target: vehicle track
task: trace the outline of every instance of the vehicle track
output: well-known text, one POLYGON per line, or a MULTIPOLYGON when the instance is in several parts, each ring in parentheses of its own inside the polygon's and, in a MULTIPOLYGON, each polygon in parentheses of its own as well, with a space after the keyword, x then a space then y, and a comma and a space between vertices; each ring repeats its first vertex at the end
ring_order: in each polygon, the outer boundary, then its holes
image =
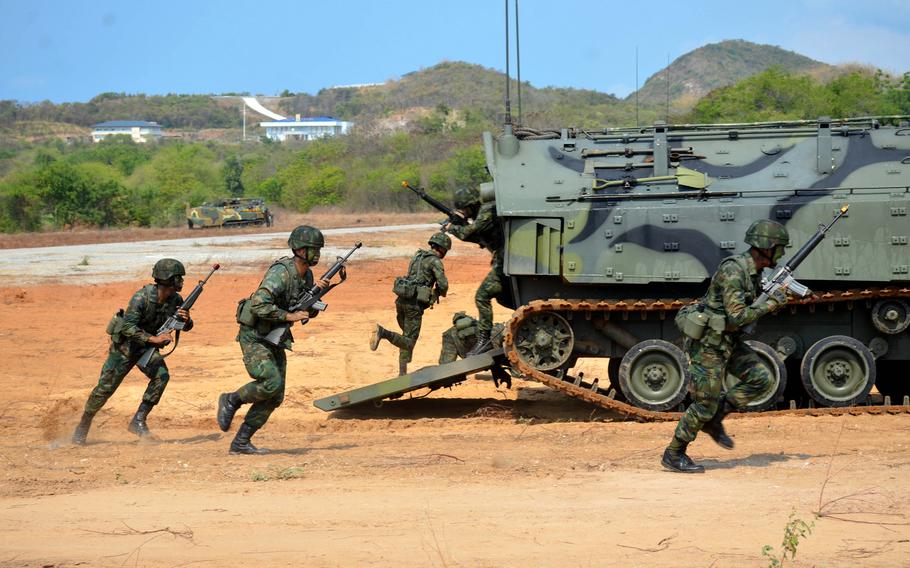
MULTIPOLYGON (((596 380, 590 383, 572 377, 560 378, 535 369, 523 361, 516 350, 513 339, 520 323, 533 314, 547 312, 574 312, 629 313, 644 312, 657 313, 665 318, 693 300, 688 298, 678 299, 573 300, 555 299, 533 301, 519 308, 507 323, 503 347, 511 365, 523 375, 569 395, 640 421, 670 421, 679 419, 683 413, 642 409, 615 398, 615 390, 601 388, 596 380)), ((797 408, 740 413, 733 416, 742 417, 751 415, 774 416, 809 416, 879 414, 910 414, 910 404, 890 405, 878 405, 814 408, 797 408)), ((886 287, 857 290, 836 291, 832 290, 814 294, 802 299, 791 299, 788 305, 794 306, 811 304, 822 306, 832 303, 862 301, 884 298, 910 298, 910 287, 886 287)))

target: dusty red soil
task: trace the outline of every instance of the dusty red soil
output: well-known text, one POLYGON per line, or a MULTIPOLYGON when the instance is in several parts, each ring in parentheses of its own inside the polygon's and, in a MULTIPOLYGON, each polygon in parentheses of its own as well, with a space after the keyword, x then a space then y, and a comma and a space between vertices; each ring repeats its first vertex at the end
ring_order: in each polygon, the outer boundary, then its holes
MULTIPOLYGON (((197 323, 168 362, 174 378, 148 421, 157 439, 139 441, 125 430, 146 383, 135 370, 96 419, 87 447, 73 447, 68 440, 105 356, 107 319, 144 281, 104 285, 0 287, 0 388, 4 393, 0 411, 0 566, 769 566, 761 547, 779 547, 790 514, 815 523, 813 533, 800 542, 794 566, 906 566, 910 561, 910 441, 908 416, 797 418, 748 417, 731 423, 738 447, 729 452, 700 437, 690 454, 709 469, 705 475, 683 476, 661 471, 657 460, 675 425, 626 422, 529 382, 516 380, 512 390, 495 389, 486 374, 448 391, 330 415, 313 408, 312 399, 393 376, 397 353, 385 343, 375 354, 366 347, 372 323, 395 324, 390 280, 404 269, 405 259, 383 262, 352 262, 349 281, 328 296, 329 310, 300 331, 289 361, 287 399, 254 441, 275 451, 264 457, 227 456, 231 433, 221 434, 214 421, 216 396, 247 381, 235 336, 234 306, 256 286, 262 270, 226 268, 213 279, 192 313, 197 323)), ((434 363, 441 336, 455 310, 472 310, 473 290, 486 271, 484 254, 468 250, 446 264, 453 283, 449 297, 427 314, 414 365, 434 363)))

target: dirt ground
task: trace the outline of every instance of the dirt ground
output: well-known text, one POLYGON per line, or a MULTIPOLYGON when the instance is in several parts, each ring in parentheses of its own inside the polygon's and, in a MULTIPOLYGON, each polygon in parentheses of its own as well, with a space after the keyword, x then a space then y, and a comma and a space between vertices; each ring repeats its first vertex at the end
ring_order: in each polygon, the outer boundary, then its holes
MULTIPOLYGON (((266 266, 227 266, 212 280, 192 313, 197 325, 169 360, 172 381, 148 421, 157 439, 139 441, 125 430, 147 381, 135 370, 97 417, 85 448, 68 442, 106 353, 105 322, 145 280, 97 284, 47 283, 0 287, 0 387, 4 395, 0 410, 0 566, 769 566, 761 547, 779 548, 790 516, 814 523, 812 533, 800 541, 794 566, 910 566, 910 441, 908 416, 744 418, 730 423, 738 447, 728 452, 699 437, 689 453, 709 470, 704 475, 684 476, 663 471, 657 462, 674 424, 628 422, 529 382, 514 380, 513 390, 497 389, 484 373, 452 390, 329 415, 312 407, 312 399, 391 377, 397 366, 396 351, 385 343, 375 354, 366 347, 373 322, 395 325, 391 280, 404 269, 406 258, 352 262, 348 282, 328 295, 329 310, 296 332, 297 344, 289 359, 287 398, 254 440, 274 452, 260 457, 226 455, 233 431, 222 435, 214 420, 216 396, 246 382, 233 322, 235 302, 253 290, 266 266)), ((446 264, 453 288, 442 304, 427 312, 414 366, 433 364, 453 311, 473 309, 473 291, 487 270, 485 253, 459 244, 446 264)), ((426 234, 412 231, 389 240, 418 246, 426 234)))

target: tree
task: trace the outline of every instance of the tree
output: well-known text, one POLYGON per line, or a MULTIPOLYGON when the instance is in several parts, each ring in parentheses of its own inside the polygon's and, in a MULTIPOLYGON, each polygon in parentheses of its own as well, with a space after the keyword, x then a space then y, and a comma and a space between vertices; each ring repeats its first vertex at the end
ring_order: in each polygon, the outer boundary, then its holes
POLYGON ((244 195, 244 186, 241 178, 243 173, 243 164, 238 160, 236 156, 229 156, 222 169, 222 176, 224 180, 224 186, 228 194, 235 197, 239 197, 244 195))

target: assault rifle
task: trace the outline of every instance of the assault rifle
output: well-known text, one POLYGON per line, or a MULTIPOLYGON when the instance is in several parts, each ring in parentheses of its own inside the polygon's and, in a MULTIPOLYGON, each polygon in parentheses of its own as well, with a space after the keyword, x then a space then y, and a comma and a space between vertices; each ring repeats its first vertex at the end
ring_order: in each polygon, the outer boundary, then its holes
POLYGON ((430 205, 447 216, 449 220, 442 225, 450 224, 455 225, 466 225, 467 221, 464 217, 460 215, 453 209, 447 206, 438 200, 429 195, 426 191, 418 187, 411 186, 407 181, 402 181, 402 186, 414 192, 422 199, 430 205))
MULTIPOLYGON (((319 280, 329 280, 340 272, 341 281, 322 289, 314 284, 309 290, 305 290, 298 302, 289 308, 287 312, 295 312, 303 310, 314 309, 322 312, 329 306, 320 299, 333 288, 346 280, 345 264, 353 253, 362 246, 362 242, 357 242, 352 249, 342 257, 337 257, 336 261, 319 280)), ((272 329, 265 337, 265 341, 275 346, 279 346, 283 337, 293 324, 293 322, 288 322, 280 325, 272 329)))
MULTIPOLYGON (((177 331, 177 335, 174 347, 166 354, 168 355, 175 350, 179 341, 179 332, 183 330, 186 322, 178 318, 176 310, 162 325, 158 330, 156 335, 177 331)), ((213 273, 220 268, 220 264, 214 264, 210 272, 204 279, 200 281, 177 309, 190 310, 202 292, 204 286, 213 273)), ((137 366, 144 372, 147 368, 153 355, 159 350, 159 346, 153 346, 147 348, 137 362, 137 366)))
POLYGON ((771 278, 762 281, 762 292, 755 303, 760 303, 764 302, 773 295, 788 291, 801 298, 806 297, 810 292, 809 288, 795 280, 792 274, 795 270, 821 242, 825 237, 828 230, 843 216, 847 213, 849 205, 844 205, 829 224, 820 224, 815 233, 793 256, 774 272, 771 278))

